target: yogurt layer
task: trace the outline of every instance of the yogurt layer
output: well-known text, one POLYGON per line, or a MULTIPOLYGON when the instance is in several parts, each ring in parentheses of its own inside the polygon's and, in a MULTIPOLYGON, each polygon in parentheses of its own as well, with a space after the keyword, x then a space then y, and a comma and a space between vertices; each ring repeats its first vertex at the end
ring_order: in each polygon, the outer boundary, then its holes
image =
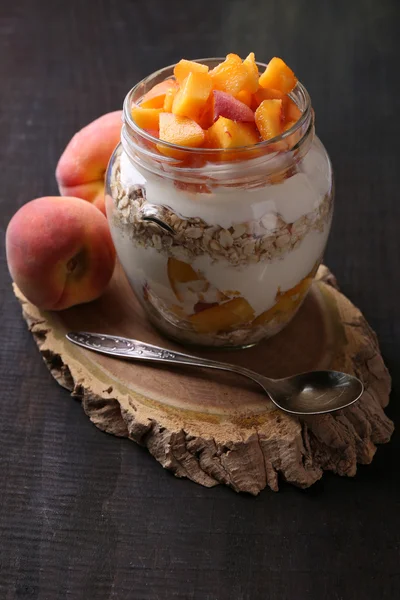
MULTIPOLYGON (((124 152, 121 156, 121 184, 128 190, 139 185, 146 189, 146 199, 149 204, 168 207, 178 214, 188 218, 199 218, 211 225, 218 225, 226 229, 236 224, 259 220, 266 215, 279 215, 288 223, 293 223, 302 216, 317 210, 326 195, 330 192, 331 180, 331 170, 327 170, 326 159, 321 150, 322 146, 318 139, 303 160, 299 171, 279 184, 253 188, 241 185, 236 188, 226 187, 220 181, 217 189, 210 185, 211 193, 196 193, 180 189, 175 184, 173 179, 168 177, 168 172, 164 178, 144 170, 139 171, 124 152)), ((218 181, 218 167, 211 165, 207 168, 207 175, 218 181)), ((201 171, 195 176, 201 178, 201 171)))

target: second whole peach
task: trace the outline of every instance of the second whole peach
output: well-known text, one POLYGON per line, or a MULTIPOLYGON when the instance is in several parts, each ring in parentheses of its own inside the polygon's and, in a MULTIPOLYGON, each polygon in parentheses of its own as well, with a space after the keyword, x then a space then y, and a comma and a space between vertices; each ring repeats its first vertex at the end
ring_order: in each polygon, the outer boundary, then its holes
POLYGON ((93 121, 75 134, 66 147, 58 162, 56 170, 56 177, 59 189, 61 195, 77 197, 90 202, 95 206, 105 215, 104 178, 109 160, 120 139, 122 123, 122 115, 121 110, 108 113, 93 121))

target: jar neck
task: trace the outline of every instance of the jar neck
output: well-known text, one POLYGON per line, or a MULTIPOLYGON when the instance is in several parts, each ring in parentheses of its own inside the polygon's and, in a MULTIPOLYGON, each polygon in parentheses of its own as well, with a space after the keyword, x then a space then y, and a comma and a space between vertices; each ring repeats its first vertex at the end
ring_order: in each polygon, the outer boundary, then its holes
MULTIPOLYGON (((251 146, 227 150, 221 149, 186 148, 176 146, 160 140, 136 125, 131 116, 131 105, 140 103, 141 98, 155 85, 173 76, 174 64, 153 74, 141 81, 127 94, 124 104, 121 138, 122 147, 132 163, 141 171, 180 181, 195 182, 202 180, 224 186, 244 184, 248 186, 268 183, 269 178, 273 184, 275 177, 292 171, 308 152, 314 138, 314 116, 308 91, 299 82, 289 96, 303 113, 293 127, 276 138, 251 146)), ((224 59, 204 59, 200 61, 212 68, 224 59)), ((257 63, 260 69, 266 68, 264 64, 257 63)))

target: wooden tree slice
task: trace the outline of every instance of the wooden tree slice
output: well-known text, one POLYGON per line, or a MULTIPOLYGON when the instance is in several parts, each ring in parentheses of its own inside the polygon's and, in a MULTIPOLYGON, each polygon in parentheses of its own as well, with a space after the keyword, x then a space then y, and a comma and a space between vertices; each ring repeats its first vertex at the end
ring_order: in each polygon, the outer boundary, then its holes
POLYGON ((389 441, 394 426, 383 411, 389 400, 390 377, 381 357, 376 337, 358 309, 337 290, 336 281, 326 267, 321 267, 311 291, 295 319, 283 332, 251 349, 236 351, 194 352, 199 354, 247 366, 268 376, 279 377, 307 370, 328 367, 356 374, 363 380, 366 388, 362 398, 355 405, 337 413, 300 419, 277 410, 253 382, 232 374, 207 370, 175 369, 114 359, 78 347, 65 340, 65 332, 72 330, 83 330, 127 336, 173 349, 182 349, 161 336, 147 321, 119 265, 108 290, 98 301, 57 313, 42 312, 29 303, 14 284, 15 294, 21 303, 24 317, 45 361, 56 380, 81 399, 84 410, 95 425, 106 432, 125 437, 145 446, 160 463, 179 477, 186 477, 209 488, 222 482, 235 490, 257 494, 267 485, 277 491, 279 477, 299 487, 308 487, 319 479, 326 469, 347 477, 355 475, 357 463, 370 464, 378 444, 389 441))

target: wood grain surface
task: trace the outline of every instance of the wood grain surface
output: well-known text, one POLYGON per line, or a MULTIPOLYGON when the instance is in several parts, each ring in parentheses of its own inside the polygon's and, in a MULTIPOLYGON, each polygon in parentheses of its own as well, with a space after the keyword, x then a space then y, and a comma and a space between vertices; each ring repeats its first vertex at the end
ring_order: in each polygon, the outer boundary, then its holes
MULTIPOLYGON (((379 448, 372 466, 360 467, 354 480, 329 475, 306 492, 284 485, 279 495, 267 491, 256 498, 234 494, 222 486, 209 489, 173 477, 140 448, 128 441, 100 433, 48 373, 26 328, 12 292, 2 244, 0 289, 2 320, 0 354, 0 599, 94 600, 246 600, 261 599, 392 600, 400 596, 400 441, 396 430, 391 443, 379 448)), ((400 131, 398 112, 399 84, 398 76, 400 4, 395 0, 285 0, 136 1, 120 0, 3 0, 0 4, 0 111, 1 219, 2 235, 15 209, 34 197, 58 193, 53 173, 59 155, 74 132, 97 116, 120 107, 127 89, 142 76, 177 59, 255 51, 260 60, 279 54, 293 67, 310 92, 316 113, 316 130, 330 153, 336 176, 336 210, 325 260, 340 281, 342 291, 359 307, 377 334, 386 363, 393 377, 393 392, 388 414, 398 425, 400 418, 400 282, 400 206, 397 181, 400 131)))

